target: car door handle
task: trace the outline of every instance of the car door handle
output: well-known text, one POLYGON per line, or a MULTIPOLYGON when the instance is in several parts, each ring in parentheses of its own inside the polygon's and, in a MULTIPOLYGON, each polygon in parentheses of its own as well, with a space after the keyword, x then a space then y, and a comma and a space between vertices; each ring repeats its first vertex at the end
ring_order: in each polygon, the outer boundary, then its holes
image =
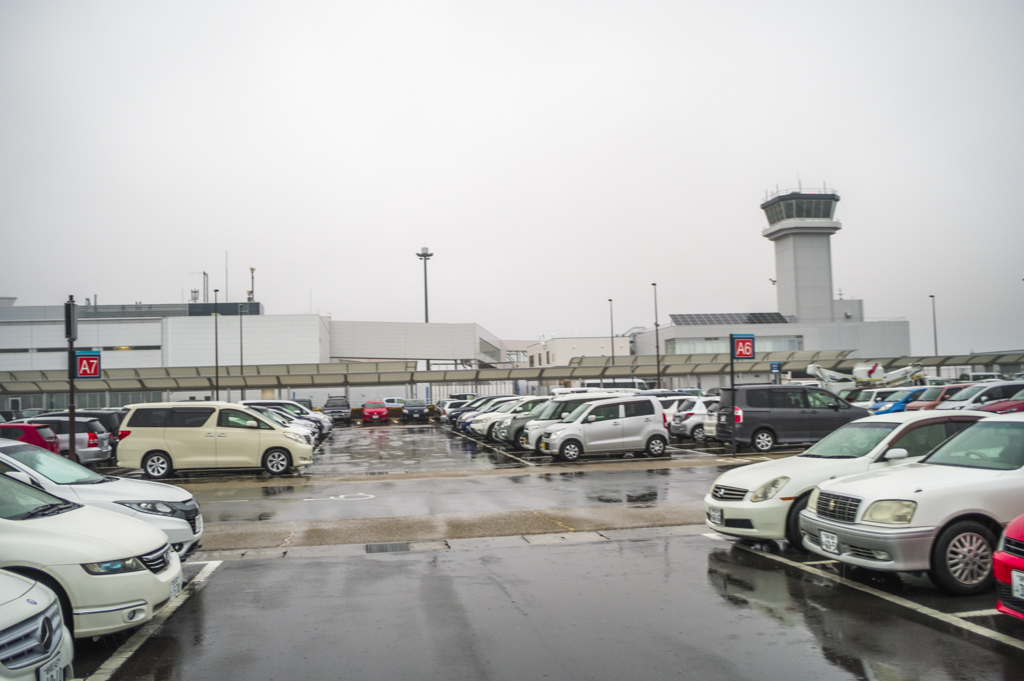
POLYGON ((649 418, 645 418, 645 422, 650 422, 652 419, 648 417, 649 418))
POLYGON ((614 421, 613 420, 612 425, 620 425, 620 422, 616 421, 614 421))
POLYGON ((218 437, 227 437, 227 434, 225 433, 218 433, 218 437))
POLYGON ((216 435, 213 433, 206 433, 205 436, 208 437, 213 437, 216 435))

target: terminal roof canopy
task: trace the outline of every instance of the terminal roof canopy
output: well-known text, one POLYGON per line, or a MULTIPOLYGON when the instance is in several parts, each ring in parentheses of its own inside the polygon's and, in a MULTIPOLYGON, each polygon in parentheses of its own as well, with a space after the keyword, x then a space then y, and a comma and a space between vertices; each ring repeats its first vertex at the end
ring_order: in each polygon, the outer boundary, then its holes
POLYGON ((783 324, 788 323, 787 318, 777 312, 754 312, 750 313, 723 313, 701 314, 671 314, 670 319, 674 325, 691 326, 752 324, 783 324))

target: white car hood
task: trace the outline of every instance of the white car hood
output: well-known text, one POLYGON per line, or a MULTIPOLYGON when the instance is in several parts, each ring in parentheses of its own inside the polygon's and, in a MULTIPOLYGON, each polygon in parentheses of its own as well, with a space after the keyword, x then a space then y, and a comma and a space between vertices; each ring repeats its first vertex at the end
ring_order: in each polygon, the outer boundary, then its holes
POLYGON ((0 606, 19 598, 29 592, 34 587, 34 582, 26 578, 9 573, 0 571, 0 606))
POLYGON ((180 488, 168 484, 124 478, 117 478, 116 480, 97 484, 62 485, 57 487, 54 491, 60 495, 56 490, 70 488, 82 502, 147 501, 160 501, 185 502, 193 497, 190 493, 180 488))
POLYGON ((1008 471, 919 463, 913 463, 850 476, 821 484, 821 490, 869 499, 914 499, 916 495, 935 492, 944 488, 955 488, 995 478, 1008 471))
POLYGON ((862 470, 870 462, 868 458, 860 457, 853 459, 830 459, 793 456, 744 466, 727 471, 718 478, 715 484, 753 490, 775 478, 783 476, 790 477, 791 481, 779 492, 785 496, 792 496, 789 492, 798 492, 807 486, 811 486, 835 476, 849 475, 852 469, 857 471, 862 470))

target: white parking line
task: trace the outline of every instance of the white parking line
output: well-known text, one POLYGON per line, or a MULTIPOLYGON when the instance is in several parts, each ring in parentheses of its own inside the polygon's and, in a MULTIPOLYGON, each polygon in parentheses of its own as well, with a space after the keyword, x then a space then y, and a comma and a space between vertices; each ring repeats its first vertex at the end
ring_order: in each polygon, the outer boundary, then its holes
POLYGON ((989 609, 970 611, 951 613, 958 617, 978 617, 999 615, 1001 614, 997 609, 991 608, 993 609, 989 609))
POLYGON ((852 580, 782 557, 736 543, 735 547, 835 582, 859 591, 878 597, 891 603, 914 611, 966 631, 1024 651, 1024 641, 1006 635, 966 621, 956 614, 945 613, 898 596, 881 591, 852 580))
POLYGON ((87 681, 108 681, 118 670, 163 624, 195 591, 199 589, 214 571, 221 565, 222 561, 208 561, 202 571, 182 589, 182 593, 128 639, 91 675, 87 677, 87 681))

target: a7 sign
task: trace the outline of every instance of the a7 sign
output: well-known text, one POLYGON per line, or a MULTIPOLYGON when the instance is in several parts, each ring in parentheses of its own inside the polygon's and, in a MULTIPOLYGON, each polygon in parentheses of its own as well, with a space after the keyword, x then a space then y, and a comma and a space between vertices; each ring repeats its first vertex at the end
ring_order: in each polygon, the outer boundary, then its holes
POLYGON ((754 334, 731 334, 732 358, 737 359, 751 360, 755 359, 755 355, 754 334))
POLYGON ((100 352, 90 351, 80 351, 76 353, 76 379, 97 379, 101 378, 101 369, 100 352))

